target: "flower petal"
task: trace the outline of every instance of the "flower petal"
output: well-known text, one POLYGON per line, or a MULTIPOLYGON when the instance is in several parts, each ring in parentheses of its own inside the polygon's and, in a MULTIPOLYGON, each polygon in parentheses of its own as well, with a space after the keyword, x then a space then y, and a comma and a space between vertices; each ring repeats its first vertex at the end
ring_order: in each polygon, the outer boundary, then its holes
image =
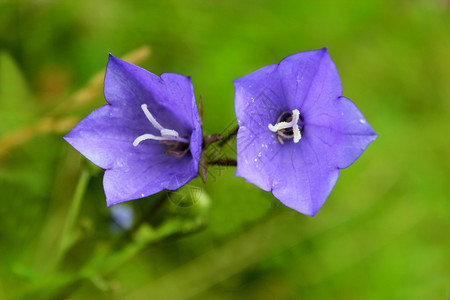
MULTIPOLYGON (((121 114, 122 110, 106 105, 96 110, 83 120, 70 132, 63 138, 84 156, 100 167, 107 169, 104 176, 104 188, 108 206, 125 201, 144 197, 158 192, 164 189, 177 189, 196 176, 201 148, 201 133, 198 129, 192 133, 190 151, 180 158, 165 152, 168 146, 152 140, 143 141, 137 147, 133 147, 133 142, 136 137, 136 128, 127 126, 128 120, 121 114)), ((149 127, 147 123, 143 125, 149 127)))
POLYGON ((328 153, 323 151, 323 149, 316 149, 309 139, 308 135, 304 135, 300 143, 295 144, 291 141, 285 144, 286 147, 275 156, 271 162, 274 167, 268 166, 271 172, 272 190, 273 195, 285 205, 295 210, 307 215, 314 216, 323 205, 335 184, 339 175, 339 169, 331 164, 327 158, 328 153))
POLYGON ((248 121, 254 122, 263 126, 267 126, 267 119, 273 119, 275 122, 279 113, 288 108, 282 90, 281 82, 276 71, 279 65, 269 65, 258 70, 252 73, 233 81, 235 88, 235 111, 237 116, 237 120, 239 125, 248 121))
POLYGON ((341 97, 337 99, 329 102, 326 108, 320 107, 314 108, 308 118, 305 118, 305 130, 310 136, 314 138, 314 144, 318 147, 324 147, 328 148, 328 157, 332 158, 331 162, 340 168, 345 168, 349 166, 362 154, 369 144, 377 138, 377 135, 366 120, 360 111, 352 101, 344 97, 341 97))
MULTIPOLYGON (((122 165, 127 161, 140 154, 145 149, 142 147, 133 147, 133 141, 143 132, 152 132, 156 134, 156 129, 150 127, 144 115, 142 118, 136 117, 132 119, 133 115, 122 109, 108 105, 105 105, 95 110, 73 128, 64 138, 71 145, 84 156, 98 166, 105 169, 111 169, 122 165)), ((160 145, 158 142, 154 144, 160 145)))
POLYGON ((289 104, 289 110, 299 109, 301 114, 307 113, 307 111, 314 107, 318 101, 331 99, 335 99, 342 95, 342 88, 339 76, 336 68, 330 57, 326 48, 318 50, 302 52, 288 56, 280 62, 278 69, 279 76, 281 79, 284 93, 289 104))
POLYGON ((248 181, 267 191, 270 191, 271 185, 268 176, 262 176, 254 171, 260 166, 258 160, 262 154, 268 155, 272 152, 277 152, 279 148, 273 148, 278 147, 279 143, 276 139, 276 135, 267 128, 270 123, 274 124, 281 113, 287 109, 287 103, 282 92, 282 87, 276 71, 278 65, 271 65, 260 69, 248 75, 233 81, 235 88, 235 111, 239 128, 237 136, 237 163, 236 176, 244 177, 248 181))
POLYGON ((195 173, 197 173, 197 171, 199 163, 202 150, 203 137, 201 129, 201 125, 200 120, 195 102, 195 100, 193 106, 192 110, 196 113, 193 113, 194 127, 194 128, 190 137, 189 143, 190 153, 192 157, 193 161, 193 165, 195 166, 195 173))
POLYGON ((270 178, 270 170, 266 168, 262 168, 265 162, 270 161, 279 151, 281 147, 274 134, 267 129, 266 131, 259 131, 256 133, 250 130, 251 127, 241 126, 239 129, 237 137, 237 166, 235 176, 243 177, 249 182, 254 184, 262 189, 266 191, 271 191, 272 185, 270 178))
POLYGON ((115 107, 120 107, 131 115, 142 113, 141 104, 147 104, 150 111, 163 127, 177 130, 180 134, 185 136, 190 134, 194 126, 192 103, 195 103, 193 88, 190 78, 182 75, 171 73, 164 73, 159 77, 152 73, 144 69, 132 64, 119 59, 110 54, 105 76, 104 87, 104 95, 108 103, 115 107))
POLYGON ((126 201, 145 197, 161 191, 165 189, 172 190, 176 190, 194 178, 197 174, 198 163, 195 163, 189 155, 179 158, 166 153, 153 151, 152 155, 141 156, 140 159, 129 161, 126 168, 117 168, 106 170, 103 181, 107 204, 109 206, 126 201))
POLYGON ((285 205, 306 215, 314 216, 326 200, 337 180, 339 175, 339 169, 327 159, 328 152, 322 148, 316 149, 308 134, 304 135, 299 143, 295 143, 291 140, 286 141, 282 146, 272 133, 273 137, 267 137, 247 135, 245 128, 237 139, 238 153, 238 163, 235 175, 245 178, 248 182, 252 183, 266 191, 272 191, 273 195, 285 205), (251 138, 251 144, 247 143, 251 138), (240 147, 245 151, 239 151, 240 147))

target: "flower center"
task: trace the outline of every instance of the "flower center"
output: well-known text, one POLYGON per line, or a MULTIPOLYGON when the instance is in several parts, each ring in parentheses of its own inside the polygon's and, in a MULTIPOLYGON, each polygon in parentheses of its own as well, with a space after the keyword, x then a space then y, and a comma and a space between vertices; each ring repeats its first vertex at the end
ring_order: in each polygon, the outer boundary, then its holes
POLYGON ((141 104, 141 108, 149 121, 153 126, 155 128, 160 131, 160 136, 155 135, 147 133, 140 136, 135 139, 132 146, 137 147, 143 140, 154 140, 168 142, 175 142, 176 144, 183 143, 190 143, 186 138, 180 137, 178 132, 172 129, 168 129, 161 126, 156 120, 150 112, 146 104, 141 104))
POLYGON ((300 119, 300 126, 302 126, 302 121, 300 115, 299 109, 293 109, 292 113, 286 112, 281 113, 275 125, 269 124, 268 127, 272 132, 277 133, 277 137, 280 143, 284 144, 283 139, 289 139, 293 137, 294 143, 298 143, 301 138, 301 129, 298 124, 300 119))

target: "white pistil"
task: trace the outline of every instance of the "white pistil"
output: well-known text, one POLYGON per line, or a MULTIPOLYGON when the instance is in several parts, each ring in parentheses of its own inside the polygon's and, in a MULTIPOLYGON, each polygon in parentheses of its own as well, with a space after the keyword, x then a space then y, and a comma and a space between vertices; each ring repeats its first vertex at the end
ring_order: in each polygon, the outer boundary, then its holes
POLYGON ((146 116, 147 118, 156 129, 160 130, 160 131, 164 129, 156 120, 152 115, 148 109, 148 106, 146 104, 142 104, 141 107, 141 108, 146 116))
POLYGON ((298 109, 294 109, 292 112, 292 120, 289 122, 284 122, 286 121, 276 123, 275 125, 269 124, 268 127, 272 132, 276 133, 281 130, 285 129, 292 128, 293 132, 293 135, 294 143, 298 143, 300 141, 301 137, 301 133, 298 125, 298 121, 300 116, 300 113, 298 109))
POLYGON ((162 136, 171 136, 175 138, 179 138, 179 135, 177 131, 169 129, 161 129, 160 131, 162 136))
POLYGON ((170 141, 177 141, 185 143, 190 143, 186 138, 180 137, 178 132, 172 129, 167 129, 161 126, 156 120, 150 112, 146 104, 141 104, 141 108, 149 121, 156 129, 160 131, 161 136, 156 136, 152 134, 144 134, 138 137, 134 140, 133 145, 135 147, 139 145, 139 143, 145 140, 170 141))

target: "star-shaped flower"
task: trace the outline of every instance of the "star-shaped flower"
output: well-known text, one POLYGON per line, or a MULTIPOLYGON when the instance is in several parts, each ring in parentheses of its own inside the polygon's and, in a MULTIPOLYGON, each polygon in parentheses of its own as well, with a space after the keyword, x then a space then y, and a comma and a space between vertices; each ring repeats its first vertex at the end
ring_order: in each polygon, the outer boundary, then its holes
POLYGON ((266 191, 272 191, 273 195, 285 205, 304 214, 314 216, 324 203, 338 179, 340 169, 350 166, 377 136, 353 102, 342 96, 342 88, 337 70, 326 49, 298 53, 287 57, 277 64, 267 66, 234 81, 235 89, 235 108, 239 130, 237 136, 237 167, 236 174, 266 191))
POLYGON ((175 190, 185 184, 197 175, 202 143, 202 133, 192 85, 189 77, 171 73, 163 73, 160 77, 141 68, 110 55, 104 81, 104 95, 108 104, 97 109, 80 122, 75 128, 64 137, 75 149, 99 167, 106 169, 103 181, 104 189, 108 206, 154 194, 164 189, 175 190))

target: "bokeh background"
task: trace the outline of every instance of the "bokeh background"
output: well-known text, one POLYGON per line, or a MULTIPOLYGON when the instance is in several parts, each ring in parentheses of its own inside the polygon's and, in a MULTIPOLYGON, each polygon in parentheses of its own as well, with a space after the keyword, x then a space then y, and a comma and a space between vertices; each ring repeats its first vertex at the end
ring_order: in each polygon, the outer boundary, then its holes
POLYGON ((341 0, 296 1, 244 0, 97 1, 0 0, 0 299, 447 299, 450 295, 450 192, 450 4, 443 0, 341 0), (235 125, 232 80, 294 53, 324 47, 328 49, 340 73, 345 95, 355 102, 379 135, 357 162, 341 172, 340 179, 323 208, 314 218, 304 216, 283 206, 271 195, 234 176, 234 168, 211 168, 206 186, 197 179, 169 199, 164 193, 131 202, 119 209, 135 215, 133 228, 114 220, 111 209, 106 208, 102 187, 102 172, 86 161, 61 138, 82 118, 105 102, 101 94, 103 74, 109 51, 155 73, 174 72, 192 76, 196 94, 204 98, 204 128, 207 133, 224 133, 235 125), (78 191, 87 186, 85 195, 73 197, 78 185, 78 191))

